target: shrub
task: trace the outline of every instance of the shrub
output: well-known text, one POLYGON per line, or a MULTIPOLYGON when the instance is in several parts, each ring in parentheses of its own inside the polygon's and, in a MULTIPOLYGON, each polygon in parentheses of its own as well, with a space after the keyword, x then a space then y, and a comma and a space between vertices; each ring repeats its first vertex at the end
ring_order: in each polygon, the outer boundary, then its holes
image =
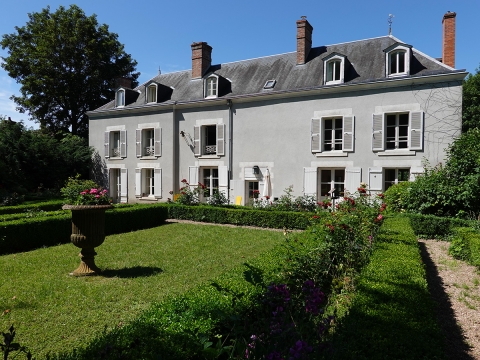
POLYGON ((451 234, 454 227, 465 226, 469 226, 469 221, 465 220, 458 219, 431 215, 409 214, 410 223, 414 232, 416 236, 424 238, 437 238, 441 239, 446 237, 451 234))
POLYGON ((78 204, 81 200, 81 193, 88 189, 98 189, 99 187, 94 181, 90 180, 86 180, 80 179, 80 175, 78 174, 74 177, 69 177, 65 185, 61 190, 61 192, 67 204, 78 204))
POLYGON ((209 205, 218 206, 227 205, 229 202, 228 198, 225 195, 223 191, 220 191, 216 189, 214 189, 213 194, 208 198, 207 202, 209 205))
POLYGON ((384 194, 385 195, 384 200, 387 206, 388 212, 400 212, 405 211, 408 207, 408 193, 410 192, 412 183, 407 181, 401 182, 397 184, 393 185, 386 190, 384 194))
POLYGON ((460 228, 456 229, 449 248, 449 253, 454 257, 458 259, 466 261, 480 269, 480 234, 475 230, 471 228, 460 228))

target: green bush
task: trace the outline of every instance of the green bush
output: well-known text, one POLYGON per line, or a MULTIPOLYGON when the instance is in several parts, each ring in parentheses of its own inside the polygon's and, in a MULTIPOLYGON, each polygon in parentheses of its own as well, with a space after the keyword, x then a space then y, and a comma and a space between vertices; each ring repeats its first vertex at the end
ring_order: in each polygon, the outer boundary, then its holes
POLYGON ((460 228, 456 229, 449 248, 449 253, 454 257, 458 259, 466 261, 480 269, 480 234, 475 230, 471 228, 460 228))
POLYGON ((412 182, 405 181, 398 184, 393 185, 386 190, 384 194, 384 200, 386 204, 388 212, 401 212, 406 210, 408 206, 407 205, 408 193, 411 189, 412 182))
POLYGON ((52 200, 48 201, 40 202, 32 204, 26 204, 14 206, 0 206, 0 215, 13 214, 20 214, 30 210, 35 211, 41 210, 46 211, 53 211, 60 210, 63 204, 63 200, 52 200))
POLYGON ((426 238, 437 238, 441 239, 445 238, 452 233, 454 227, 469 226, 470 222, 466 220, 444 217, 442 217, 431 215, 409 214, 410 222, 412 228, 414 232, 417 237, 426 238))
POLYGON ((93 180, 89 180, 81 179, 79 173, 74 177, 69 177, 64 186, 61 190, 62 195, 65 199, 65 203, 73 205, 73 204, 77 204, 81 197, 80 193, 88 189, 88 190, 94 188, 98 189, 99 187, 93 180))

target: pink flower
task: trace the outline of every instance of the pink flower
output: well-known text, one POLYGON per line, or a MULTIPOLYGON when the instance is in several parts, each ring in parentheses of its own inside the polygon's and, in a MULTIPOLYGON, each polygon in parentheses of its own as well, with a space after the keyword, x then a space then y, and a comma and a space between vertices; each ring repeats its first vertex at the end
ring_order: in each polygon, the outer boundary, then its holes
POLYGON ((100 198, 100 195, 96 194, 98 195, 95 195, 95 198, 98 198, 96 199, 100 198))
POLYGON ((98 189, 97 189, 94 188, 90 190, 90 193, 93 194, 97 194, 98 193, 98 189))
POLYGON ((87 191, 84 191, 80 193, 80 195, 84 195, 88 193, 87 191))

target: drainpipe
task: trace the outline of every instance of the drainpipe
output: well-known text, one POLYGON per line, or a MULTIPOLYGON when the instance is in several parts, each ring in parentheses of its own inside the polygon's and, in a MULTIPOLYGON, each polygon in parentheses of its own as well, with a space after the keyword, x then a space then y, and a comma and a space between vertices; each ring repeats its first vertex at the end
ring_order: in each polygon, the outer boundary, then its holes
POLYGON ((180 148, 179 145, 179 128, 176 121, 176 107, 177 101, 174 101, 172 108, 172 117, 173 137, 174 141, 172 155, 172 181, 173 183, 171 188, 174 193, 178 192, 177 191, 177 187, 179 183, 178 179, 179 175, 180 148))
POLYGON ((233 180, 233 173, 232 169, 233 159, 233 131, 232 127, 233 121, 233 112, 232 107, 233 103, 231 99, 227 99, 227 105, 229 109, 229 118, 228 123, 229 127, 228 146, 229 151, 228 162, 229 176, 229 180, 233 180))

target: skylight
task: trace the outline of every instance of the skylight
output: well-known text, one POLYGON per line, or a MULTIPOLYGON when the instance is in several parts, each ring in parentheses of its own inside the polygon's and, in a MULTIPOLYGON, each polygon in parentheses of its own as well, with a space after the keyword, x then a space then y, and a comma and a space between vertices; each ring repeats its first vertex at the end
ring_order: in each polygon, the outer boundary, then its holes
POLYGON ((267 80, 264 86, 264 89, 270 89, 274 88, 275 84, 276 84, 276 80, 267 80))

